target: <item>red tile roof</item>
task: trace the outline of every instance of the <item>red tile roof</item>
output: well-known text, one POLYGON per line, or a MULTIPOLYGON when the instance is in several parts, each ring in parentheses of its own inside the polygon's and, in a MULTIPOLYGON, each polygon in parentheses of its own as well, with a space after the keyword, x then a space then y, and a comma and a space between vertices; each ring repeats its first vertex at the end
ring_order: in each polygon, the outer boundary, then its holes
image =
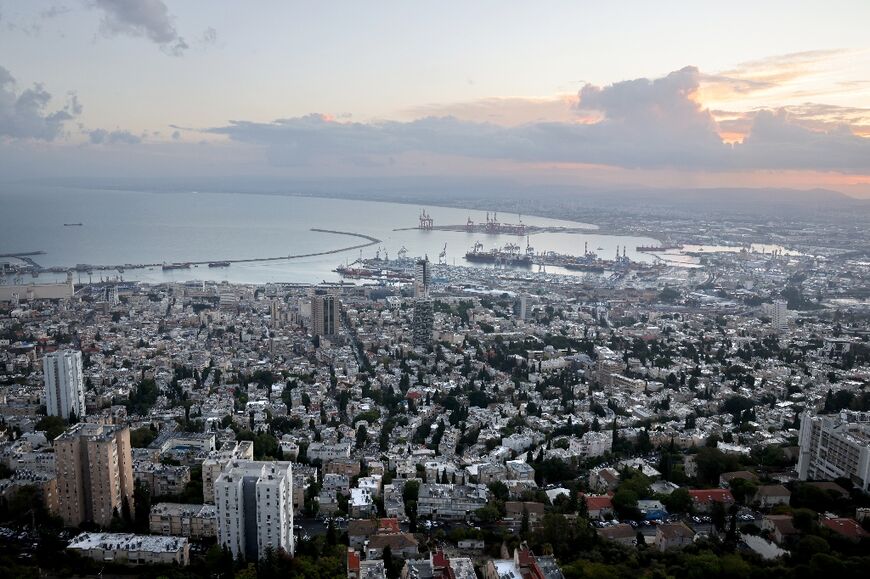
POLYGON ((730 503, 734 502, 733 496, 729 490, 725 489, 704 489, 700 490, 688 490, 689 493, 694 502, 703 503, 719 502, 720 503, 730 503))
POLYGON ((602 495, 598 496, 585 496, 585 499, 588 511, 595 511, 603 509, 612 509, 613 507, 611 497, 607 495, 602 495))
POLYGON ((854 519, 848 518, 823 518, 821 522, 823 525, 839 534, 856 541, 866 537, 870 537, 870 533, 864 530, 854 519))

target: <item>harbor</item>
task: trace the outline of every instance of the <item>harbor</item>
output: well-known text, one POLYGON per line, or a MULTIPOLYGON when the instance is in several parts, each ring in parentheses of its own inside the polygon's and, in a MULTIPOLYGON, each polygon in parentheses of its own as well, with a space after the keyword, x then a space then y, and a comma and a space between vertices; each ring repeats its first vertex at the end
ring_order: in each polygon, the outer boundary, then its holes
POLYGON ((365 242, 341 248, 301 254, 266 257, 243 258, 239 259, 212 260, 131 264, 131 263, 106 265, 84 264, 77 264, 73 267, 42 267, 33 260, 31 256, 44 255, 45 251, 26 252, 0 255, 0 257, 14 258, 26 262, 26 266, 6 268, 8 273, 17 274, 29 273, 35 277, 42 273, 65 273, 69 271, 84 272, 90 274, 96 271, 115 271, 122 273, 127 270, 160 268, 164 271, 179 270, 185 270, 203 265, 213 268, 218 267, 228 267, 232 264, 264 262, 298 259, 336 254, 363 248, 381 243, 381 239, 361 233, 314 228, 309 230, 315 232, 354 237, 365 240, 365 242))

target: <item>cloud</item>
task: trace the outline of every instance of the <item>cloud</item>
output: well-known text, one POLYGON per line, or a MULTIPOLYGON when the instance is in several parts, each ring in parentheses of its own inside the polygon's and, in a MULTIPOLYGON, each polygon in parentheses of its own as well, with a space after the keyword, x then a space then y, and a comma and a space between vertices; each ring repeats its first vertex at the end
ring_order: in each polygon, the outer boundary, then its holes
POLYGON ((214 45, 217 41, 217 31, 213 27, 209 27, 204 30, 201 37, 200 42, 205 45, 214 45))
POLYGON ((103 129, 96 129, 87 132, 89 139, 92 144, 138 144, 142 141, 141 137, 125 130, 107 131, 103 129))
POLYGON ((687 67, 656 79, 636 79, 605 86, 586 85, 578 92, 577 114, 584 122, 549 121, 507 126, 463 120, 453 117, 427 117, 406 122, 340 122, 328 116, 316 114, 264 123, 239 120, 205 131, 225 135, 234 141, 265 146, 270 163, 280 166, 298 166, 324 159, 375 157, 414 152, 482 159, 500 159, 513 161, 596 164, 632 169, 664 169, 721 171, 811 169, 849 172, 870 170, 870 140, 856 135, 847 126, 809 127, 787 110, 761 111, 724 118, 725 127, 696 99, 703 75, 695 68, 687 67), (724 143, 722 133, 737 128, 748 134, 741 144, 724 143))
POLYGON ((75 94, 71 92, 64 107, 52 112, 45 111, 53 97, 39 84, 34 84, 32 88, 17 92, 14 78, 8 70, 0 66, 0 137, 15 138, 29 138, 50 141, 62 134, 65 123, 79 115, 82 109, 75 94))
POLYGON ((176 30, 166 4, 161 0, 95 0, 95 6, 103 12, 104 16, 100 26, 104 34, 111 35, 122 34, 137 37, 146 37, 160 46, 162 50, 173 56, 180 56, 190 47, 176 30))
POLYGON ((442 104, 436 103, 410 108, 404 114, 411 118, 434 116, 448 116, 463 120, 488 122, 500 125, 512 126, 536 122, 546 122, 550 121, 565 122, 592 121, 597 119, 583 119, 579 117, 576 108, 578 97, 574 94, 543 98, 513 97, 494 97, 465 102, 442 104))
POLYGON ((39 16, 43 19, 50 19, 67 14, 72 10, 69 6, 62 5, 53 5, 39 12, 39 16))

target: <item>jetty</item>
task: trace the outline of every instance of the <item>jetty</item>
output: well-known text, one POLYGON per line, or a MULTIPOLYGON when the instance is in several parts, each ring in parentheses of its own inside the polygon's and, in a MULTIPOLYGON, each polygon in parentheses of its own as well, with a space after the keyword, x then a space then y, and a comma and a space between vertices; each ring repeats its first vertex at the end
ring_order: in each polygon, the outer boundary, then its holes
MULTIPOLYGON (((199 261, 181 261, 173 263, 173 269, 185 269, 192 266, 208 265, 214 263, 224 264, 265 262, 300 259, 335 254, 363 248, 381 243, 380 239, 360 233, 314 228, 310 228, 312 232, 333 234, 359 238, 364 242, 340 248, 315 252, 266 257, 258 257, 234 259, 211 259, 199 261)), ((166 264, 164 262, 132 264, 78 264, 73 267, 55 267, 43 268, 38 266, 32 267, 35 262, 31 261, 31 270, 35 273, 63 273, 71 270, 92 272, 93 271, 140 269, 159 267, 163 269, 166 264)), ((46 252, 35 252, 1 255, 0 257, 14 257, 27 260, 26 256, 33 255, 40 255, 46 252)))

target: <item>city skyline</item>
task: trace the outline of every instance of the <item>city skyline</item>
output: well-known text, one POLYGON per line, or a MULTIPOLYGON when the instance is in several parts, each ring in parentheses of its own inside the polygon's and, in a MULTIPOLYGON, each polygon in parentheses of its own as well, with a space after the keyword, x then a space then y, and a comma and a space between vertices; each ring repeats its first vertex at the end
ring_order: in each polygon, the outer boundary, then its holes
POLYGON ((545 8, 518 3, 434 4, 383 3, 374 8, 342 2, 304 8, 290 3, 266 3, 251 11, 228 3, 92 1, 0 3, 0 167, 8 180, 48 177, 181 177, 266 175, 278 178, 363 177, 377 180, 436 175, 461 179, 500 178, 520 183, 599 187, 823 187, 858 196, 870 195, 870 50, 860 27, 870 14, 865 2, 835 2, 824 10, 774 1, 761 8, 738 2, 725 11, 681 1, 651 8, 638 1, 611 8, 558 2, 545 8))

